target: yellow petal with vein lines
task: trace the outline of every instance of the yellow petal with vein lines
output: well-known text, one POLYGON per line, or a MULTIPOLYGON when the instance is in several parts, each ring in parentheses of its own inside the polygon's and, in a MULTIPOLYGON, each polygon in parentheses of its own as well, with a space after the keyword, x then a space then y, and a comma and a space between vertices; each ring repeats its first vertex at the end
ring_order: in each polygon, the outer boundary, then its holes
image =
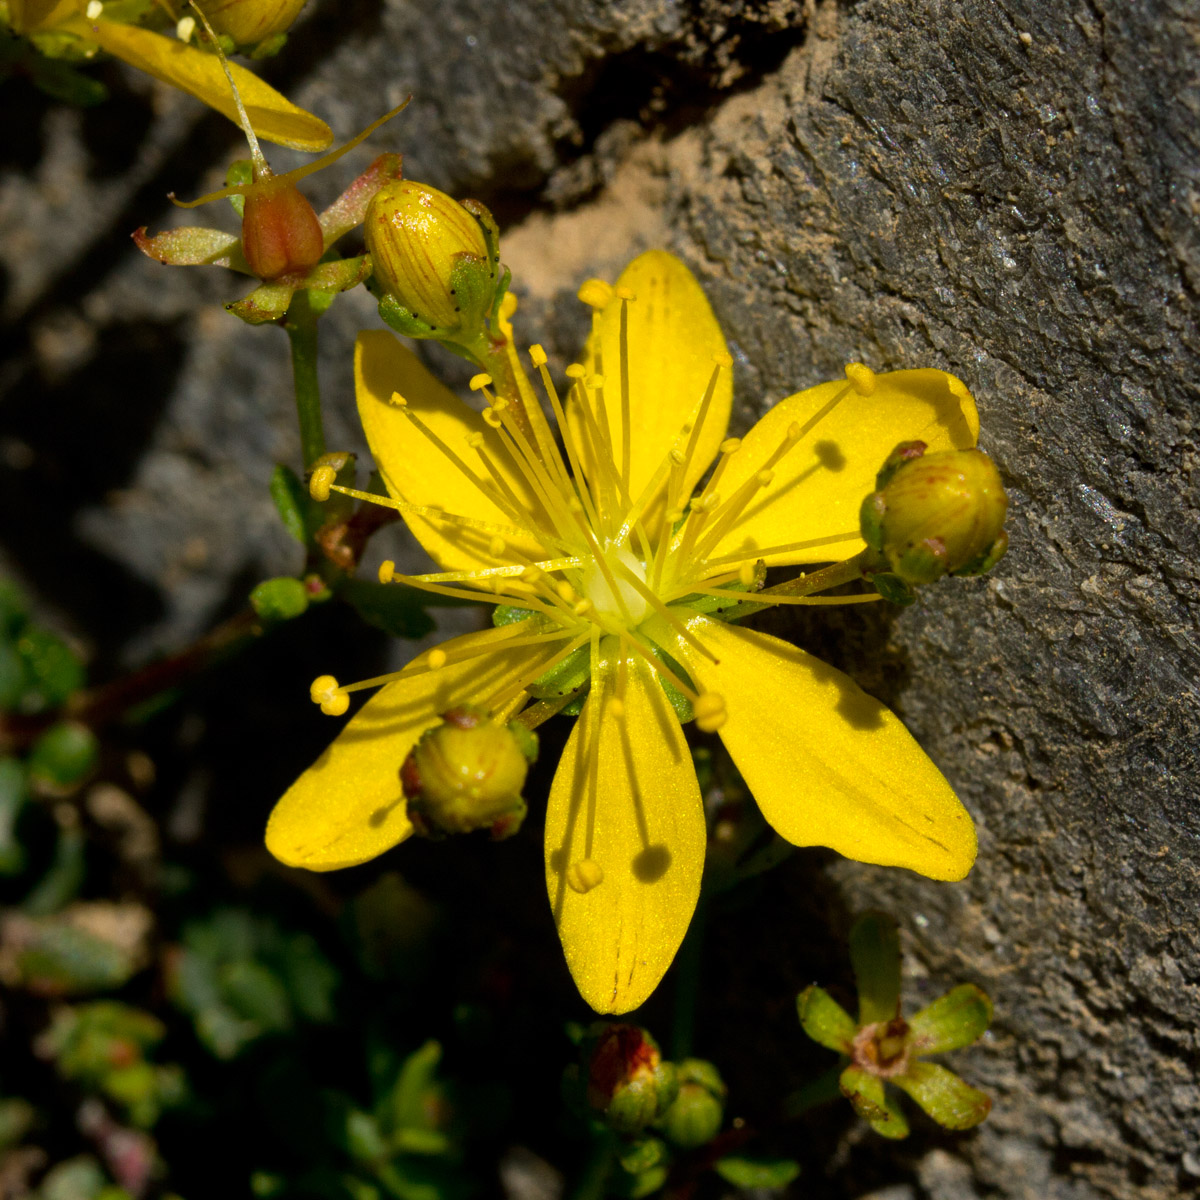
POLYGON ((819 418, 775 468, 773 481, 757 495, 708 557, 722 557, 846 533, 851 536, 837 543, 764 556, 769 566, 839 560, 857 552, 864 545, 858 535, 860 503, 875 488, 875 477, 887 456, 902 441, 923 440, 931 451, 971 448, 976 442, 980 425, 975 405, 967 388, 957 378, 937 370, 919 369, 877 375, 873 394, 861 396, 846 379, 825 383, 782 400, 759 421, 729 460, 719 490, 726 499, 758 470, 781 442, 793 421, 803 429, 834 399, 834 408, 819 418))
POLYGON ((977 854, 973 822, 941 773, 891 711, 861 690, 850 678, 803 651, 771 636, 697 616, 687 626, 720 661, 715 665, 678 637, 673 651, 702 687, 723 696, 728 716, 720 734, 769 823, 787 840, 799 846, 823 845, 857 861, 906 867, 937 880, 958 880, 967 874, 977 854))
MULTIPOLYGON (((661 464, 704 395, 718 355, 728 355, 725 339, 704 293, 688 268, 675 256, 659 250, 643 253, 624 269, 615 287, 632 291, 636 299, 629 301, 627 319, 630 426, 630 496, 635 502, 661 464)), ((617 467, 621 467, 623 448, 620 357, 621 300, 614 295, 599 315, 598 326, 589 339, 584 365, 589 375, 603 374, 605 405, 617 467)), ((728 427, 732 393, 732 369, 723 367, 694 456, 686 465, 685 498, 715 455, 728 427)))
POLYGON ((547 888, 569 968, 584 999, 599 1013, 623 1013, 637 1007, 650 995, 671 963, 697 904, 705 853, 706 826, 693 763, 681 729, 661 689, 640 660, 630 662, 623 722, 607 708, 615 680, 615 664, 606 664, 571 735, 553 782, 548 805, 545 838, 547 888), (580 861, 595 863, 603 873, 603 880, 581 895, 568 884, 568 873, 580 861), (595 776, 589 779, 589 764, 595 752, 595 776))
MULTIPOLYGON (((185 90, 236 123, 237 114, 228 83, 217 56, 188 44, 141 28, 110 21, 73 18, 58 28, 96 43, 113 56, 167 84, 185 90)), ((315 152, 325 149, 332 141, 332 132, 326 122, 298 107, 247 69, 231 62, 230 66, 252 126, 260 138, 301 151, 315 152)))
POLYGON ((517 562, 517 554, 535 561, 560 553, 541 544, 533 515, 543 512, 515 470, 497 432, 437 380, 424 367, 416 356, 387 331, 371 331, 360 334, 356 345, 355 374, 359 413, 375 462, 392 496, 406 503, 437 508, 484 523, 487 528, 476 529, 402 513, 410 529, 435 561, 446 570, 476 569, 517 562), (505 511, 432 442, 391 399, 398 392, 409 408, 480 480, 491 481, 476 451, 468 445, 468 436, 483 435, 483 447, 521 503, 516 513, 505 511), (488 544, 498 535, 508 543, 498 559, 491 554, 488 544), (512 533, 517 516, 524 520, 527 534, 512 533))
POLYGON ((460 702, 483 702, 553 655, 557 644, 507 649, 504 643, 520 635, 520 624, 467 635, 442 644, 450 662, 441 668, 388 684, 373 696, 347 724, 324 753, 283 796, 271 814, 266 835, 267 849, 285 864, 321 871, 353 866, 374 858, 411 834, 398 773, 406 755, 424 731, 437 723, 438 715, 460 702), (461 662, 452 660, 468 651, 489 651, 461 662))

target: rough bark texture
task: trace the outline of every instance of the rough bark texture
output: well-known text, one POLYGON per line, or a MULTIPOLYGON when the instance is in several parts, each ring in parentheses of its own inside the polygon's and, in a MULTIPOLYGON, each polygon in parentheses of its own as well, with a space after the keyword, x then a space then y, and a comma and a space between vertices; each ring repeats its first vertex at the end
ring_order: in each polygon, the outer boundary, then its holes
MULTIPOLYGON (((825 968, 802 959, 787 903, 813 890, 898 913, 907 932, 914 1001, 971 978, 995 998, 996 1029, 963 1070, 996 1096, 995 1112, 978 1134, 952 1141, 924 1134, 874 1168, 806 1182, 811 1194, 857 1194, 891 1178, 884 1197, 1168 1198, 1200 1182, 1200 1088, 1195 1077, 1200 1022, 1197 575, 1194 415, 1200 246, 1200 17, 1184 0, 864 0, 854 3, 533 0, 365 3, 318 5, 275 70, 282 85, 348 135, 410 89, 417 101, 374 145, 404 150, 408 174, 495 205, 523 302, 524 334, 569 357, 582 327, 570 293, 586 274, 613 274, 636 250, 663 243, 685 257, 707 289, 738 359, 739 421, 858 359, 880 370, 923 364, 958 373, 977 395, 988 448, 1011 488, 1011 552, 990 581, 949 583, 896 618, 815 623, 800 630, 896 707, 962 795, 981 828, 981 860, 966 883, 952 887, 806 853, 770 885, 776 916, 736 969, 747 1023, 763 995, 785 1016, 795 989, 825 968)), ((127 233, 170 220, 163 192, 197 193, 222 171, 231 145, 218 119, 118 74, 114 106, 87 118, 46 103, 6 152, 0 202, 5 237, 4 498, 10 559, 85 637, 134 659, 193 634, 259 577, 295 568, 263 489, 272 462, 296 458, 283 337, 193 305, 232 297, 240 285, 219 273, 167 271, 134 256, 127 233)), ((356 328, 376 323, 368 297, 339 302, 324 334, 332 445, 355 444, 346 350, 356 328)), ((862 1142, 850 1157, 884 1154, 862 1142)))

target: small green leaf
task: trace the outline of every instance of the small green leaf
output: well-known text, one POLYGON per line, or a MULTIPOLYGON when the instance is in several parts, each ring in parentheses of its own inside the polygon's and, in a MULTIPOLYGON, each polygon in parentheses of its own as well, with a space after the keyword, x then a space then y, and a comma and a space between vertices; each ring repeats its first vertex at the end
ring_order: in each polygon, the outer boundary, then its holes
POLYGON ((28 602, 22 590, 10 579, 0 578, 0 638, 11 638, 16 636, 26 623, 28 615, 28 602))
POLYGON ((849 934, 849 949, 857 985, 859 1002, 858 1025, 892 1021, 899 1013, 900 981, 900 950, 897 926, 893 919, 883 913, 867 913, 856 921, 849 934))
POLYGON ((841 1075, 839 1085, 844 1095, 849 1099, 857 1114, 868 1122, 875 1131, 886 1137, 897 1140, 907 1137, 909 1132, 908 1122, 899 1106, 885 1094, 883 1079, 850 1065, 841 1075))
POLYGON ((291 536, 302 545, 308 544, 310 530, 308 516, 310 509, 310 498, 307 490, 295 472, 285 465, 280 464, 275 467, 270 480, 270 494, 283 524, 291 536))
POLYGON ((800 1165, 793 1159, 758 1155, 729 1155, 717 1161, 714 1168, 722 1179, 736 1187, 744 1189, 761 1188, 782 1188, 796 1179, 801 1173, 800 1165))
POLYGON ((308 609, 309 599, 307 590, 301 581, 292 577, 279 577, 259 583, 250 593, 250 602, 256 614, 263 620, 270 623, 293 619, 303 614, 308 609))
POLYGON ((28 790, 24 768, 16 758, 0 758, 0 877, 18 874, 25 867, 26 851, 17 836, 16 827, 18 819, 28 798, 28 790))
POLYGON ((16 649, 23 662, 27 677, 26 690, 21 702, 21 710, 29 714, 59 707, 76 691, 84 685, 84 671, 82 665, 66 643, 48 631, 40 628, 30 627, 24 630, 16 642, 16 649))
POLYGON ((63 721, 56 724, 38 739, 31 751, 28 761, 29 774, 34 780, 55 786, 64 787, 76 783, 93 770, 98 757, 99 743, 92 731, 81 723, 63 721))
POLYGON ((857 1029, 855 1021, 825 990, 814 985, 804 990, 797 998, 797 1009, 800 1022, 807 1036, 827 1048, 843 1054, 849 1054, 857 1029))
POLYGON ((981 989, 972 984, 963 984, 955 988, 916 1014, 909 1022, 911 1047, 914 1052, 921 1055, 944 1052, 971 1045, 981 1037, 991 1023, 993 1012, 991 1000, 981 989))
POLYGON ((968 1085, 958 1076, 939 1064, 919 1061, 912 1064, 904 1074, 895 1077, 893 1082, 907 1093, 932 1119, 945 1128, 955 1130, 969 1129, 981 1123, 990 1112, 992 1101, 986 1094, 968 1085))
POLYGON ((393 636, 414 639, 424 636, 435 628, 435 623, 425 609, 426 596, 415 589, 396 583, 384 584, 366 580, 348 579, 340 585, 339 592, 355 609, 366 622, 393 636))

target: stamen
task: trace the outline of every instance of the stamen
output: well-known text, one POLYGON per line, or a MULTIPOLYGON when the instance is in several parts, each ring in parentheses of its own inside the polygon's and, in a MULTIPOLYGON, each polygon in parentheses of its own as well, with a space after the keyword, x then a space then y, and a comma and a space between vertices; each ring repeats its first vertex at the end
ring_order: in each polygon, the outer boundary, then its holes
POLYGON ((621 300, 619 335, 619 357, 622 427, 622 462, 621 477, 627 493, 630 483, 631 457, 631 403, 629 383, 628 324, 628 304, 635 296, 626 288, 619 288, 615 291, 621 300))
POLYGON ((865 397, 872 395, 876 388, 876 377, 874 372, 868 367, 860 363, 850 363, 845 368, 845 374, 858 394, 865 397))
POLYGON ((876 592, 833 596, 817 595, 797 596, 768 592, 750 593, 731 591, 725 589, 699 586, 690 589, 693 593, 766 606, 781 604, 808 605, 838 605, 875 602, 884 598, 876 592))
POLYGON ((585 858, 572 863, 568 868, 566 874, 566 880, 571 889, 579 894, 585 894, 601 884, 604 878, 604 872, 601 866, 590 858, 585 858))
POLYGON ((391 560, 385 560, 380 564, 378 572, 378 582, 385 584, 392 582, 395 574, 395 563, 391 560))
POLYGON ((756 548, 706 560, 708 568, 745 561, 748 554, 756 559, 761 558, 765 559, 779 554, 796 552, 860 539, 860 532, 856 529, 841 534, 829 535, 819 538, 761 548, 756 548))
POLYGON ((706 648, 667 607, 648 585, 624 564, 618 563, 618 569, 628 581, 657 613, 665 619, 679 635, 687 641, 700 653, 715 663, 719 661, 716 655, 706 648))
POLYGON ((703 692, 692 702, 696 726, 704 732, 716 732, 727 721, 727 713, 724 700, 720 694, 712 692, 703 692))
POLYGON ((331 675, 322 675, 315 679, 310 688, 310 696, 313 702, 317 704, 326 715, 337 716, 343 715, 349 708, 349 698, 346 689, 341 689, 335 677, 331 675))

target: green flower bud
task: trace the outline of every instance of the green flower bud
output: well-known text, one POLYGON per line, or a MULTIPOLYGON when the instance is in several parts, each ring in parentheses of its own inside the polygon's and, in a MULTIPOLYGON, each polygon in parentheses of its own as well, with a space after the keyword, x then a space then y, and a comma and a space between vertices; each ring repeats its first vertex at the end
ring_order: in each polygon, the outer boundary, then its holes
POLYGON ((376 292, 381 292, 380 315, 389 325, 407 336, 431 338, 467 346, 478 339, 508 284, 507 271, 501 276, 498 260, 498 229, 488 209, 474 201, 459 202, 432 187, 411 181, 397 181, 381 188, 370 202, 364 225, 366 244, 372 259, 376 292))
POLYGON ((1007 549, 1007 536, 1003 529, 1008 501, 998 473, 989 456, 976 449, 925 454, 924 442, 899 444, 878 474, 876 491, 864 500, 860 513, 861 535, 882 560, 879 570, 891 573, 902 586, 931 583, 948 573, 959 575, 978 574, 990 569, 1007 549))
POLYGON ((41 736, 34 745, 28 761, 28 769, 31 777, 41 782, 58 787, 68 787, 78 782, 94 769, 99 753, 99 744, 95 734, 87 727, 76 722, 64 721, 54 725, 41 736))
POLYGON ((257 616, 270 623, 291 619, 303 614, 308 606, 310 597, 305 582, 291 577, 279 577, 259 583, 250 593, 250 602, 257 616))
POLYGON ((677 1097, 656 1125, 671 1143, 681 1149, 691 1149, 704 1145, 713 1140, 720 1130, 724 1115, 724 1099, 728 1090, 713 1064, 702 1060, 686 1059, 678 1065, 679 1091, 677 1097))
POLYGON ((406 758, 399 774, 408 806, 408 816, 418 834, 435 837, 487 828, 497 841, 510 836, 519 829, 527 809, 521 793, 530 763, 537 757, 536 738, 522 726, 498 724, 482 709, 464 705, 443 714, 442 723, 426 732, 406 758))
POLYGON ((678 1094, 679 1086, 675 1065, 663 1061, 658 1045, 645 1030, 633 1025, 613 1024, 596 1026, 584 1044, 587 1102, 592 1111, 617 1133, 636 1134, 666 1113, 678 1094))

